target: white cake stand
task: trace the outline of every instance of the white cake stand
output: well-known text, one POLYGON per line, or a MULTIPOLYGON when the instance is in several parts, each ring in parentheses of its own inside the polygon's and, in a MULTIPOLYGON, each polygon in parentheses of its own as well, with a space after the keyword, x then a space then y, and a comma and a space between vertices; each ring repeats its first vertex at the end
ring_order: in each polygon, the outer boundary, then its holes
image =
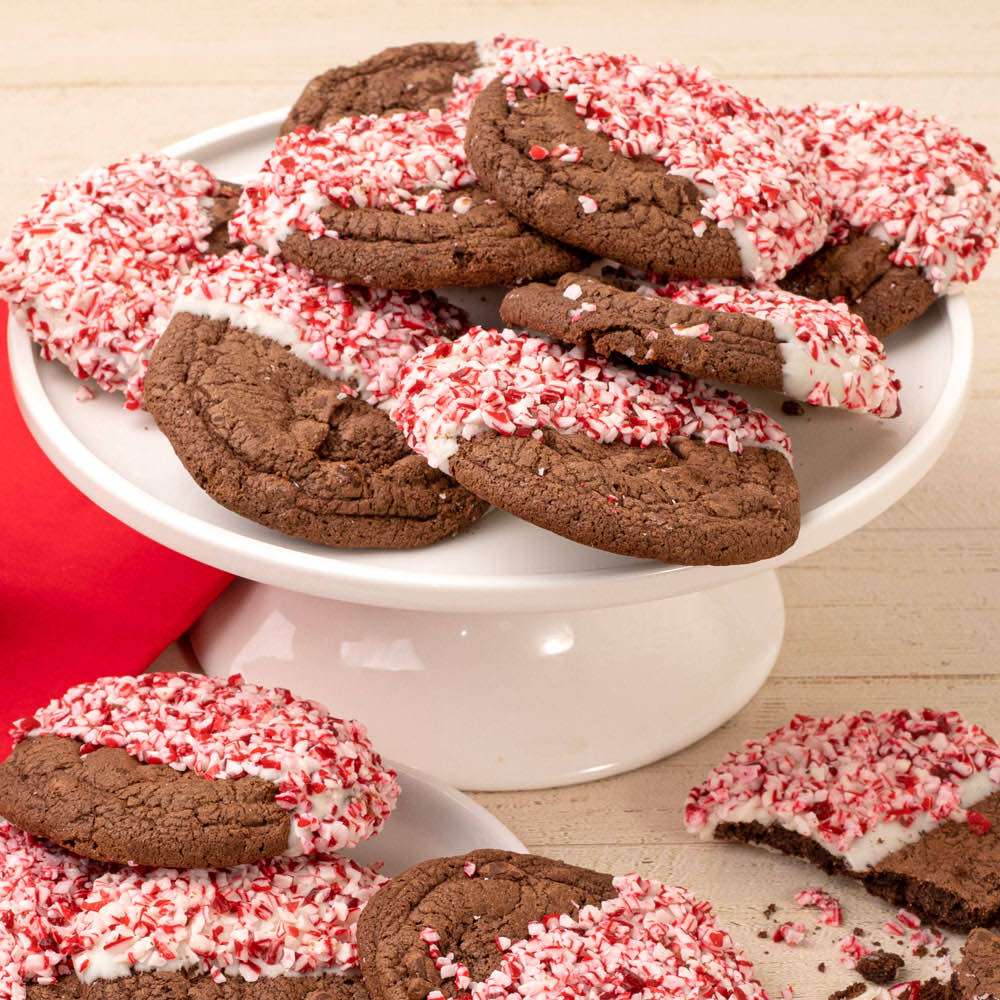
MULTIPOLYGON (((70 480, 114 516, 167 546, 243 577, 207 612, 193 633, 194 648, 209 675, 239 671, 253 680, 290 686, 368 724, 383 752, 460 787, 482 789, 534 788, 577 782, 628 770, 681 749, 711 731, 742 708, 768 677, 783 639, 784 607, 775 569, 839 540, 882 512, 911 489, 942 453, 958 423, 970 375, 973 333, 964 298, 951 296, 890 342, 891 361, 903 380, 903 415, 892 422, 821 409, 783 420, 793 439, 804 510, 799 541, 781 557, 749 566, 680 568, 588 550, 495 510, 465 535, 420 552, 333 551, 282 536, 221 508, 197 488, 147 414, 123 411, 120 397, 104 396, 84 405, 74 401, 75 381, 62 366, 42 363, 23 332, 10 324, 10 355, 16 391, 26 420, 44 450, 70 480)), ((252 173, 270 146, 284 112, 277 111, 211 130, 168 150, 201 160, 223 177, 238 180, 252 173)), ((490 323, 491 296, 476 294, 462 302, 490 323)), ((776 398, 748 392, 752 401, 781 417, 776 398)))

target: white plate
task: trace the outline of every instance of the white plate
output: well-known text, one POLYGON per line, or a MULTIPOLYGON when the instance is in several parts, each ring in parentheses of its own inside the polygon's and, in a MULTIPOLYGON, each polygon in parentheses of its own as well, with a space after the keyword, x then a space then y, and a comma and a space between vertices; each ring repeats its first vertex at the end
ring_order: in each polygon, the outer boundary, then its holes
MULTIPOLYGON (((778 397, 749 391, 748 399, 782 419, 793 439, 803 502, 802 532, 796 545, 777 559, 747 567, 675 567, 603 553, 575 544, 495 510, 465 535, 420 552, 334 551, 280 535, 219 507, 195 486, 147 414, 124 412, 119 396, 104 395, 84 405, 73 400, 77 382, 61 365, 42 363, 21 330, 10 324, 10 354, 15 386, 25 419, 49 456, 71 481, 113 515, 169 547, 252 580, 323 597, 412 610, 493 611, 568 610, 659 599, 732 582, 745 575, 797 559, 853 531, 895 502, 917 482, 941 453, 958 422, 971 368, 973 325, 963 296, 939 301, 924 318, 890 338, 889 357, 903 380, 903 416, 889 422, 833 410, 813 410, 801 417, 781 417, 778 397)), ((172 146, 168 153, 200 159, 222 177, 238 180, 252 174, 270 146, 284 112, 277 111, 231 123, 172 146)), ((469 301, 488 313, 491 305, 474 292, 469 301)))
POLYGON ((499 820, 462 793, 420 772, 394 762, 390 765, 398 771, 401 794, 398 805, 377 836, 345 854, 365 864, 382 862, 385 875, 395 875, 426 859, 462 854, 481 848, 492 848, 523 853, 526 847, 499 820))

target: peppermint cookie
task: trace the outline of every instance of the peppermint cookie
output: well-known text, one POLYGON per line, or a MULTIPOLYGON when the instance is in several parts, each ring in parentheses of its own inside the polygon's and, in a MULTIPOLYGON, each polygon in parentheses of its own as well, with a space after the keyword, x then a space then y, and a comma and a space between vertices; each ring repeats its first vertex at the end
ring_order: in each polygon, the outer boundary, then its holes
POLYGON ((308 83, 289 113, 282 128, 282 134, 300 126, 321 129, 334 124, 341 118, 359 114, 383 115, 399 111, 425 111, 444 108, 453 96, 455 76, 469 76, 481 64, 477 45, 471 43, 419 43, 386 49, 354 66, 334 68, 316 77, 308 83))
POLYGON ((172 1000, 303 1000, 307 997, 354 1000, 360 993, 344 976, 357 975, 358 957, 355 938, 358 913, 386 880, 375 872, 342 858, 284 859, 225 870, 107 868, 46 845, 0 820, 0 892, 4 901, 4 919, 0 921, 0 998, 6 1000, 131 1000, 140 996, 172 1000))
POLYGON ((358 939, 365 984, 373 1000, 436 1000, 461 996, 476 1000, 500 1000, 520 996, 543 1000, 644 995, 673 1000, 698 1000, 712 996, 767 1000, 748 959, 716 922, 710 906, 682 889, 632 875, 616 878, 541 857, 479 850, 469 855, 423 862, 395 879, 374 898, 359 920, 358 939))
POLYGON ((248 250, 219 259, 180 289, 175 318, 157 346, 147 378, 147 406, 193 479, 217 502, 243 516, 288 535, 339 548, 414 548, 455 535, 483 515, 487 505, 415 455, 383 410, 390 400, 399 367, 418 351, 461 329, 459 313, 430 296, 349 289, 248 250))
POLYGON ((225 224, 234 207, 238 188, 220 181, 198 163, 142 153, 111 165, 86 171, 74 180, 57 184, 15 226, 0 250, 0 296, 9 302, 14 316, 40 346, 43 358, 63 362, 79 379, 91 379, 104 390, 123 392, 129 409, 141 406, 144 375, 153 346, 169 320, 176 283, 208 254, 223 252, 228 241, 225 224))
POLYGON ((962 950, 963 957, 953 976, 952 984, 952 1000, 1000 1000, 1000 934, 980 927, 972 932, 962 950))
MULTIPOLYGON (((246 187, 231 224, 231 236, 329 278, 375 287, 425 289, 448 285, 469 286, 503 284, 560 273, 580 264, 578 255, 523 225, 480 188, 466 157, 463 143, 471 104, 492 72, 488 67, 455 76, 450 92, 439 108, 398 112, 378 118, 386 100, 381 72, 373 69, 367 85, 359 88, 351 116, 331 121, 332 113, 322 113, 323 129, 301 126, 280 138, 256 178, 246 187)), ((422 87, 424 61, 406 58, 389 90, 392 95, 422 87)))
POLYGON ((788 725, 728 756, 687 798, 684 820, 689 831, 701 837, 760 844, 812 862, 826 871, 859 879, 870 892, 906 907, 939 924, 962 929, 993 923, 1000 914, 1000 747, 978 727, 966 722, 958 713, 924 710, 918 713, 902 710, 824 718, 796 717, 788 725))
POLYGON ((799 527, 799 493, 789 460, 790 443, 778 423, 731 393, 673 374, 646 377, 540 339, 476 327, 458 339, 428 348, 404 365, 391 415, 417 453, 491 504, 573 540, 611 552, 686 564, 726 564, 748 562, 778 554, 793 543, 799 527))
POLYGON ((775 280, 823 244, 828 229, 816 185, 786 151, 778 121, 760 102, 747 97, 702 70, 673 63, 645 66, 631 56, 583 55, 530 40, 500 37, 491 51, 499 79, 487 86, 474 104, 466 143, 470 163, 493 196, 520 219, 556 239, 645 271, 676 277, 775 280))
POLYGON ((865 103, 839 105, 819 104, 777 110, 786 143, 822 193, 830 221, 832 245, 789 277, 787 288, 826 299, 841 296, 866 319, 875 335, 883 336, 925 311, 937 295, 978 278, 996 245, 1000 228, 1000 174, 985 148, 936 117, 923 117, 910 110, 865 103))
POLYGON ((355 845, 378 832, 400 794, 393 771, 384 766, 360 723, 336 718, 319 704, 297 698, 285 689, 267 689, 243 682, 238 675, 223 680, 182 673, 160 673, 131 677, 109 677, 71 689, 11 730, 16 746, 0 768, 0 813, 23 829, 85 857, 108 862, 174 867, 228 867, 274 856, 324 855, 355 845))
POLYGON ((657 365, 697 377, 766 388, 814 405, 848 408, 891 418, 899 413, 899 381, 886 363, 881 343, 868 333, 863 321, 841 304, 815 301, 780 290, 694 282, 673 282, 659 287, 642 284, 631 290, 581 274, 567 274, 555 286, 533 283, 510 291, 501 304, 501 318, 513 326, 523 326, 563 342, 591 350, 604 357, 620 355, 639 365, 657 365))

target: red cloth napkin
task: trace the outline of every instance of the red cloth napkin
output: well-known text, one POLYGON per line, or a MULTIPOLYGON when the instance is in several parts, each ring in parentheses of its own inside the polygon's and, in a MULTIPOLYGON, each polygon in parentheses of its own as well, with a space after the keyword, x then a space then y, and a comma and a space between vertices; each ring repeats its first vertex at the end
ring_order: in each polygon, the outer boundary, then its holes
POLYGON ((103 675, 141 672, 165 647, 184 632, 230 581, 231 576, 177 554, 141 535, 104 512, 69 483, 46 458, 24 424, 13 395, 6 348, 6 306, 0 302, 0 562, 0 757, 6 756, 10 723, 74 684, 103 675))

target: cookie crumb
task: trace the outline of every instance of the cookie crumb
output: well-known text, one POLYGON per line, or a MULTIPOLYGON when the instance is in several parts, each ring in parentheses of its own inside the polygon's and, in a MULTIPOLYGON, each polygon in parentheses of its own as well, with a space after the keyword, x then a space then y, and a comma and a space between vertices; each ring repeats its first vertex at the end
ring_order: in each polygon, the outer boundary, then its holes
POLYGON ((789 399, 782 402, 781 409, 784 414, 790 416, 800 416, 804 414, 805 410, 803 406, 799 401, 789 399))
POLYGON ((903 958, 897 954, 883 951, 876 951, 859 959, 855 967, 855 971, 869 982, 879 985, 889 985, 896 979, 904 964, 903 958))

